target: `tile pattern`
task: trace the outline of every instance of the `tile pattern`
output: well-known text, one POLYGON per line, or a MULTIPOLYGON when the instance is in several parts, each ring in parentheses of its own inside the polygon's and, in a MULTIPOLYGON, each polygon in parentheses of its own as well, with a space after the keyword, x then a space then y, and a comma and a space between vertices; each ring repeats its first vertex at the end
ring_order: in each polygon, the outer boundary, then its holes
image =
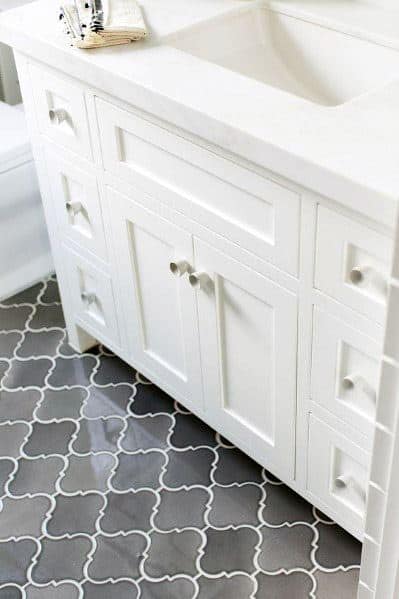
POLYGON ((360 544, 305 501, 102 346, 81 356, 68 346, 56 280, 52 277, 0 304, 0 599, 308 599, 355 599, 360 557, 360 544))

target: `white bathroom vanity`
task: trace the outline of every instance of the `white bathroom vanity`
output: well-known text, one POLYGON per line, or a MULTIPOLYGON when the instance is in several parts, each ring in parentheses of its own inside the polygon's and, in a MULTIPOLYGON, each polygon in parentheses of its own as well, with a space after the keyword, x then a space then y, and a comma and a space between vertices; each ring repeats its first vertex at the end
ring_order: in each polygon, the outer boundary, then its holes
POLYGON ((87 51, 70 48, 57 24, 57 2, 42 0, 1 16, 0 39, 14 48, 32 138, 71 346, 82 352, 98 342, 102 342, 358 538, 363 539, 366 501, 399 181, 399 27, 386 9, 358 0, 248 2, 244 0, 144 0, 142 4, 152 37, 134 45, 87 51))

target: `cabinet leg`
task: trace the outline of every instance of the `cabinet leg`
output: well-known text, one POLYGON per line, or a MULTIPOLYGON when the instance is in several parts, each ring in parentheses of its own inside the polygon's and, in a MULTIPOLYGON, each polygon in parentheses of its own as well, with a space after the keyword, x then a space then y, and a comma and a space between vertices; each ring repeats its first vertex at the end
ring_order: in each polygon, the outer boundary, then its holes
POLYGON ((94 338, 87 333, 83 330, 77 325, 69 325, 67 329, 68 344, 76 351, 82 353, 95 346, 99 344, 98 340, 94 338))

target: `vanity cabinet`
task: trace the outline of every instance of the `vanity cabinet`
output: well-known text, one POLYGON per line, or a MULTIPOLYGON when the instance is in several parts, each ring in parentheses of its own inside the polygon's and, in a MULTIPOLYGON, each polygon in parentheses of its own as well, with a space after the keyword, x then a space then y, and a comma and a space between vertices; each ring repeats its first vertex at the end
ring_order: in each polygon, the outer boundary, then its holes
POLYGON ((316 194, 172 126, 123 102, 20 55, 17 62, 33 141, 70 341, 76 350, 84 351, 99 340, 357 537, 363 538, 365 507, 387 293, 392 233, 386 226, 316 194))
POLYGON ((175 396, 200 415, 205 414, 216 429, 222 430, 242 446, 251 448, 251 452, 287 478, 294 476, 296 376, 297 302, 295 295, 163 218, 145 209, 146 195, 133 188, 129 197, 108 189, 107 194, 115 257, 115 265, 121 290, 124 315, 129 335, 129 355, 132 363, 139 365, 163 381, 175 396))

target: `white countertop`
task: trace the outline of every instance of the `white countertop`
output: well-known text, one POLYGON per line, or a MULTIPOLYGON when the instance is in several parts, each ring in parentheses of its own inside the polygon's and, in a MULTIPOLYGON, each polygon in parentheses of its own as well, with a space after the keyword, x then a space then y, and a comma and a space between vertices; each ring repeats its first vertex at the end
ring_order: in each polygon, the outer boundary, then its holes
MULTIPOLYGON (((78 50, 69 46, 58 24, 58 3, 53 0, 41 0, 0 15, 0 39, 18 50, 55 68, 61 70, 192 133, 317 192, 361 212, 392 228, 399 191, 399 77, 376 91, 365 94, 338 107, 327 107, 318 105, 189 55, 162 42, 162 38, 186 27, 248 4, 245 0, 141 0, 145 17, 151 31, 151 40, 123 46, 92 50, 78 50)), ((399 19, 383 17, 373 4, 358 0, 271 0, 271 6, 290 14, 315 15, 319 21, 336 27, 343 23, 347 31, 399 49, 399 19)))

